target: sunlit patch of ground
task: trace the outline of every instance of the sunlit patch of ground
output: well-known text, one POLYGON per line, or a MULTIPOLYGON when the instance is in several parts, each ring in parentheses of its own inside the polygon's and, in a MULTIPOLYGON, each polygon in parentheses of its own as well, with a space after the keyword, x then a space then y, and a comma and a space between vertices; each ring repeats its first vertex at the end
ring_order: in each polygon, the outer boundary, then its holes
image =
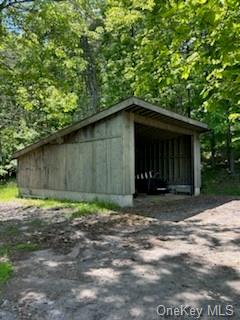
MULTIPOLYGON (((2 285, 0 293, 0 319, 8 320, 17 319, 42 320, 46 319, 107 320, 126 320, 133 319, 150 320, 161 319, 156 312, 158 305, 174 306, 185 305, 203 308, 204 313, 201 319, 210 319, 207 314, 208 305, 233 305, 235 314, 231 319, 240 319, 239 301, 240 289, 240 259, 239 255, 240 237, 240 199, 227 197, 210 197, 202 196, 195 198, 174 199, 170 202, 153 199, 143 201, 132 209, 117 211, 108 211, 103 214, 82 215, 69 219, 70 208, 44 208, 11 202, 0 204, 0 254, 11 262, 13 270, 6 284, 2 285)), ((189 316, 180 319, 194 319, 189 316)))

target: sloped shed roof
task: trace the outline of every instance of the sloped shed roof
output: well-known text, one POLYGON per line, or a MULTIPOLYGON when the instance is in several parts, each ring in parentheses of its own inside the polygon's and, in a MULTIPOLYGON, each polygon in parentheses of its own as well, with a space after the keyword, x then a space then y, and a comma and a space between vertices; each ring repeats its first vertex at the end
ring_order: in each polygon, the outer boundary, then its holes
POLYGON ((13 156, 13 158, 18 158, 36 149, 53 141, 69 134, 84 127, 94 123, 110 116, 121 111, 125 111, 132 112, 139 115, 170 123, 199 132, 204 132, 208 130, 208 126, 204 123, 181 115, 176 113, 152 104, 135 97, 131 97, 111 107, 93 115, 87 118, 77 122, 46 137, 42 139, 37 142, 30 145, 21 150, 17 151, 13 156))

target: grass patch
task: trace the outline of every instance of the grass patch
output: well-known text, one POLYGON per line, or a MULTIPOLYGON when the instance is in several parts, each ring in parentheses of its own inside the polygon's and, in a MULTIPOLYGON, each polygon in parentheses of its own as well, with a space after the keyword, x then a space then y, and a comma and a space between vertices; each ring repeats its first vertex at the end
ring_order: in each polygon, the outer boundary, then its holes
POLYGON ((18 243, 20 244, 10 245, 6 245, 0 246, 0 286, 3 284, 10 278, 13 271, 13 267, 11 263, 7 261, 11 256, 13 254, 16 252, 30 252, 35 251, 40 249, 38 244, 32 243, 18 243))
POLYGON ((117 205, 110 203, 108 203, 96 201, 95 202, 85 203, 79 203, 73 207, 77 209, 76 210, 75 212, 71 214, 70 218, 73 219, 80 217, 84 215, 98 213, 105 213, 109 211, 117 210, 119 208, 117 205))
POLYGON ((22 243, 15 245, 13 248, 14 251, 19 251, 28 252, 35 251, 40 249, 39 245, 34 243, 22 243))
POLYGON ((13 225, 9 225, 11 226, 6 226, 2 232, 4 233, 4 235, 13 237, 19 235, 20 231, 18 227, 13 225))
MULTIPOLYGON (((65 213, 65 218, 72 220, 81 216, 91 214, 95 214, 99 213, 102 214, 119 209, 119 206, 115 204, 96 200, 92 202, 79 202, 68 200, 44 199, 39 199, 29 198, 31 199, 23 198, 18 198, 18 194, 17 187, 15 183, 12 182, 7 184, 0 186, 0 202, 16 200, 25 206, 31 206, 46 209, 59 209, 70 208, 74 212, 65 213)), ((16 236, 20 233, 17 227, 12 226, 3 231, 7 234, 6 235, 12 236, 16 236)), ((35 219, 29 223, 34 228, 40 228, 44 226, 44 222, 39 219, 35 219)), ((1 247, 0 249, 0 256, 1 254, 1 247)))
MULTIPOLYGON (((34 206, 40 208, 48 209, 55 208, 70 208, 74 209, 74 214, 69 217, 74 218, 84 215, 95 213, 103 213, 109 211, 115 210, 119 208, 116 204, 99 201, 98 200, 91 202, 80 202, 68 200, 44 199, 36 199, 32 198, 30 199, 22 198, 18 198, 18 190, 16 184, 13 182, 4 185, 0 185, 0 202, 16 200, 24 205, 29 206, 34 206)), ((12 230, 13 235, 18 233, 17 228, 16 230, 12 230)), ((39 221, 36 221, 36 226, 40 225, 39 221)))
POLYGON ((20 243, 18 244, 4 245, 0 247, 0 257, 8 257, 16 252, 30 252, 35 251, 40 249, 39 245, 35 243, 20 243))
POLYGON ((18 190, 16 184, 17 183, 11 182, 3 185, 0 185, 0 201, 2 202, 14 200, 17 198, 18 194, 18 190))
POLYGON ((13 268, 11 263, 7 262, 0 262, 0 285, 5 283, 10 277, 13 271, 13 268))
POLYGON ((4 257, 9 255, 7 254, 9 254, 11 250, 11 246, 7 245, 2 245, 4 246, 0 246, 0 257, 4 257))
POLYGON ((29 205, 36 206, 36 207, 48 209, 53 208, 66 208, 71 206, 71 201, 64 201, 52 199, 22 199, 22 203, 23 202, 29 205))
POLYGON ((240 174, 232 175, 229 174, 226 170, 217 168, 216 169, 212 169, 208 168, 210 169, 205 169, 202 176, 203 184, 202 193, 212 195, 223 195, 236 196, 240 196, 240 174))
POLYGON ((96 201, 98 200, 91 202, 80 202, 68 200, 45 199, 25 199, 22 201, 26 201, 29 204, 33 205, 37 207, 49 209, 54 208, 70 208, 77 209, 84 214, 108 210, 115 210, 119 208, 116 204, 104 202, 96 201))

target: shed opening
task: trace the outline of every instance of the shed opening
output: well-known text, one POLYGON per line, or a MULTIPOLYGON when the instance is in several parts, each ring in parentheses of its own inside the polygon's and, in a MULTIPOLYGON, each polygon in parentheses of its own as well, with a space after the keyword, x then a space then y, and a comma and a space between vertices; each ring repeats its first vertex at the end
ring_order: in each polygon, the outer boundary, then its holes
POLYGON ((154 190, 149 190, 149 180, 153 177, 157 177, 162 185, 156 193, 164 193, 164 184, 167 185, 168 191, 174 193, 180 193, 193 194, 193 175, 192 152, 192 144, 190 135, 182 134, 164 130, 158 128, 137 123, 135 123, 135 184, 136 194, 143 193, 151 192, 154 190))

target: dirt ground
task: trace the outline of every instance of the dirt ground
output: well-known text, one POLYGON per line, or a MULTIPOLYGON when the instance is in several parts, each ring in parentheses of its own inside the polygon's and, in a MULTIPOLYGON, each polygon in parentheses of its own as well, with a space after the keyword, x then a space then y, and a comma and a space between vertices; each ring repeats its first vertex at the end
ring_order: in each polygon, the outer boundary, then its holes
POLYGON ((17 203, 0 204, 0 245, 11 243, 36 243, 42 249, 34 252, 16 252, 12 257, 14 268, 13 278, 0 291, 0 320, 24 319, 43 320, 122 320, 137 319, 146 320, 169 319, 197 319, 196 314, 190 315, 190 310, 202 309, 201 319, 240 319, 240 198, 202 196, 193 198, 180 197, 169 199, 165 197, 138 198, 134 208, 105 215, 92 215, 68 221, 65 216, 66 210, 40 209, 33 207, 23 207, 17 203), (183 314, 170 317, 158 315, 157 308, 160 304, 169 307, 188 306, 183 314), (220 304, 220 315, 210 316, 209 309, 220 304), (228 305, 233 306, 234 315, 230 317, 225 315, 228 305))

